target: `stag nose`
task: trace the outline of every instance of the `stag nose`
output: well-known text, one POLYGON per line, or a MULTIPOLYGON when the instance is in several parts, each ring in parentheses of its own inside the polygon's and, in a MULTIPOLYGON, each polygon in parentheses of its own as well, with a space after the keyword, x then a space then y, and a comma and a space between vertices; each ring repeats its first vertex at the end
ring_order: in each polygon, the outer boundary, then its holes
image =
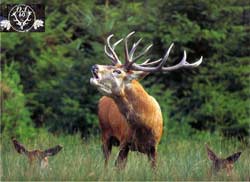
POLYGON ((97 65, 93 65, 91 68, 91 70, 93 73, 97 73, 98 71, 98 66, 97 65))

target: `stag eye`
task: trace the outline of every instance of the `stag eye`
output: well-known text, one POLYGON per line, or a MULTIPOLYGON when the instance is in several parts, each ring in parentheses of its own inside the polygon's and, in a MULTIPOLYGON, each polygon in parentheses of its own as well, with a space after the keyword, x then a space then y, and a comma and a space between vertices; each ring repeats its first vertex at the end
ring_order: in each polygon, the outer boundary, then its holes
POLYGON ((113 73, 121 74, 121 71, 119 70, 113 70, 113 73))

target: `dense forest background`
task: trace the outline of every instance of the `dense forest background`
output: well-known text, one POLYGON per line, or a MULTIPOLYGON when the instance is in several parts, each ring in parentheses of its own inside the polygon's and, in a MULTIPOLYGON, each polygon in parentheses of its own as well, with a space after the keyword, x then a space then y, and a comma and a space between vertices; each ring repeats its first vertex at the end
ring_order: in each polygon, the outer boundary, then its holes
MULTIPOLYGON (((104 54, 103 49, 107 36, 113 33, 117 40, 132 31, 136 31, 133 42, 142 36, 143 40, 140 49, 153 41, 154 47, 147 57, 156 58, 162 57, 169 45, 174 41, 175 45, 170 56, 169 65, 177 63, 183 55, 183 49, 187 50, 188 62, 193 62, 203 56, 205 61, 197 68, 190 70, 180 70, 166 74, 160 73, 148 75, 142 82, 148 92, 156 98, 160 104, 164 118, 164 133, 175 133, 179 135, 191 135, 205 131, 231 137, 246 138, 250 136, 250 3, 246 0, 172 0, 150 0, 146 1, 132 0, 121 1, 115 0, 86 0, 82 1, 72 0, 50 0, 45 1, 25 1, 29 3, 44 3, 46 8, 46 31, 41 33, 1 33, 1 135, 6 136, 29 137, 35 136, 38 131, 46 130, 55 134, 72 134, 81 132, 82 137, 98 133, 97 103, 101 95, 88 83, 91 76, 90 67, 94 64, 109 64, 109 60, 104 54)), ((123 57, 123 46, 119 46, 118 51, 119 55, 123 57)), ((10 1, 14 3, 19 3, 24 1, 10 1)), ((2 4, 10 2, 2 0, 2 4)))

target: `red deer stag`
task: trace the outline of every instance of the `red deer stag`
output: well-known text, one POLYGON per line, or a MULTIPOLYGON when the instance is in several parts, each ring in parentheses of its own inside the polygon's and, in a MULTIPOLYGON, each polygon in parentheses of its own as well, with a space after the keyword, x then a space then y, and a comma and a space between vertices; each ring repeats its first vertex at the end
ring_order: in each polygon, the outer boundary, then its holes
POLYGON ((147 74, 160 71, 166 72, 176 70, 182 68, 190 68, 197 67, 202 61, 202 57, 196 62, 190 65, 186 60, 186 53, 184 50, 184 56, 180 63, 174 66, 168 67, 164 67, 173 44, 171 44, 164 57, 158 60, 151 62, 148 60, 141 64, 137 64, 136 61, 142 57, 150 48, 152 44, 147 47, 143 52, 134 57, 135 51, 141 39, 134 43, 130 51, 128 49, 128 39, 135 32, 130 32, 124 40, 125 62, 123 65, 115 52, 115 48, 123 39, 120 40, 111 45, 110 40, 114 35, 110 35, 107 39, 107 45, 104 46, 105 53, 111 60, 112 65, 94 65, 91 70, 93 75, 89 82, 94 86, 104 95, 99 102, 99 109, 98 114, 102 137, 103 151, 105 158, 105 166, 106 166, 112 149, 112 145, 118 145, 120 149, 116 163, 120 168, 125 166, 127 157, 129 150, 136 151, 147 154, 154 168, 156 164, 157 146, 162 136, 163 126, 163 120, 160 107, 156 100, 146 92, 141 84, 137 80, 146 76, 147 74))

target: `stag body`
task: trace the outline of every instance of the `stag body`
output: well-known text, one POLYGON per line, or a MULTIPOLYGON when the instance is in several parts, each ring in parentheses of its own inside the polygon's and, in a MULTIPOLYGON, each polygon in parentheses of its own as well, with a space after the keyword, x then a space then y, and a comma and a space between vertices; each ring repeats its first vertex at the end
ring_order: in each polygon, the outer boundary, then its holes
POLYGON ((201 63, 202 59, 192 64, 186 63, 186 54, 184 51, 184 56, 181 62, 175 66, 167 67, 163 67, 167 59, 173 44, 169 48, 164 57, 156 61, 148 63, 148 60, 141 64, 136 64, 135 61, 142 57, 149 49, 152 45, 148 46, 144 51, 135 57, 133 57, 135 51, 141 39, 138 42, 134 43, 132 49, 128 51, 127 39, 135 32, 131 32, 125 39, 125 64, 122 64, 119 59, 114 50, 116 45, 118 45, 123 39, 119 40, 111 46, 110 41, 112 35, 107 38, 107 46, 105 46, 105 53, 112 60, 112 65, 93 65, 92 70, 93 78, 90 79, 90 83, 96 87, 105 96, 100 99, 99 104, 99 109, 98 113, 100 126, 102 134, 103 150, 105 157, 105 163, 106 165, 113 145, 120 145, 120 150, 116 164, 123 167, 126 161, 129 150, 139 151, 148 155, 154 168, 156 164, 157 146, 162 136, 163 124, 162 113, 159 105, 155 99, 146 92, 142 86, 137 80, 144 77, 151 72, 162 71, 170 71, 178 69, 182 67, 193 67, 197 66, 201 63), (150 67, 150 66, 158 65, 154 67, 150 67))
POLYGON ((158 104, 153 97, 149 96, 137 80, 133 80, 130 85, 124 89, 124 94, 120 96, 116 96, 112 98, 106 96, 102 97, 99 103, 99 114, 100 125, 102 133, 103 148, 107 163, 109 155, 111 151, 111 146, 115 141, 119 142, 121 153, 118 158, 118 162, 122 161, 122 159, 127 157, 128 150, 138 151, 147 154, 152 161, 152 165, 155 165, 156 155, 156 147, 159 142, 162 135, 163 122, 160 108, 158 104))

